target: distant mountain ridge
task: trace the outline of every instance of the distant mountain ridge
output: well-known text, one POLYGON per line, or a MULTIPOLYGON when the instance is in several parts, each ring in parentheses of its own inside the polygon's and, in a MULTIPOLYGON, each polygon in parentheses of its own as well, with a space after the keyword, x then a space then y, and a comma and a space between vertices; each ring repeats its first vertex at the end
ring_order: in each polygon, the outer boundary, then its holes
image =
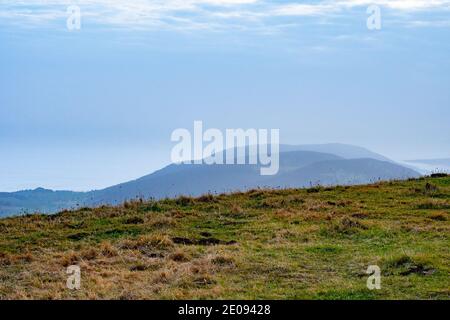
POLYGON ((295 151, 309 151, 332 154, 346 159, 350 159, 369 158, 382 161, 393 162, 392 160, 380 154, 371 151, 367 149, 362 147, 344 144, 338 143, 331 143, 327 144, 323 144, 295 145, 280 145, 280 152, 295 151))
POLYGON ((51 213, 65 209, 69 209, 84 206, 115 205, 131 199, 141 198, 146 199, 153 198, 157 199, 185 195, 196 196, 208 193, 220 193, 238 191, 243 191, 254 188, 300 188, 318 185, 343 185, 372 183, 380 180, 405 179, 419 176, 418 172, 400 165, 385 157, 360 147, 340 144, 328 144, 326 145, 280 146, 280 170, 276 176, 260 176, 260 165, 216 165, 172 164, 153 173, 131 181, 100 190, 88 192, 54 191, 42 189, 31 190, 8 193, 0 193, 0 216, 34 212, 51 213))

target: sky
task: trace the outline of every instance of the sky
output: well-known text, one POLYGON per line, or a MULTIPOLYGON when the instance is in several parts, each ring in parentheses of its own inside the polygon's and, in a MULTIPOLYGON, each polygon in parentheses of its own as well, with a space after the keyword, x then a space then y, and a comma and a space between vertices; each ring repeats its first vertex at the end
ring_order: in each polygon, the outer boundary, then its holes
POLYGON ((450 0, 372 0, 303 1, 285 0, 144 0, 123 2, 118 0, 28 1, 0 0, 0 192, 42 187, 60 190, 90 190, 106 187, 151 173, 170 162, 171 134, 177 128, 193 129, 194 120, 202 120, 206 128, 280 129, 281 142, 286 144, 345 143, 362 146, 396 160, 450 157, 450 0), (380 8, 381 30, 372 30, 367 27, 369 5, 376 5, 380 8), (67 28, 68 7, 74 5, 80 9, 81 29, 71 30, 67 28))

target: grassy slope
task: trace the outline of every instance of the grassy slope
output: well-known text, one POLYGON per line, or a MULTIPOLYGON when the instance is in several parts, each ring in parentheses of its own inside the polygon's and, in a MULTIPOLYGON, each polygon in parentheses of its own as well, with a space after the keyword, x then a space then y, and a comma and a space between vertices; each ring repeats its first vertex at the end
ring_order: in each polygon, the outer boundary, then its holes
POLYGON ((355 299, 450 299, 450 223, 450 178, 423 179, 363 186, 274 191, 257 190, 230 195, 206 196, 198 199, 182 198, 151 203, 128 203, 120 207, 107 207, 67 212, 52 216, 37 215, 0 220, 0 298, 84 298, 165 299, 192 298, 355 299), (65 265, 80 264, 82 272, 82 288, 78 292, 65 289, 65 265), (382 270, 382 291, 368 291, 365 271, 370 264, 378 264, 382 270))

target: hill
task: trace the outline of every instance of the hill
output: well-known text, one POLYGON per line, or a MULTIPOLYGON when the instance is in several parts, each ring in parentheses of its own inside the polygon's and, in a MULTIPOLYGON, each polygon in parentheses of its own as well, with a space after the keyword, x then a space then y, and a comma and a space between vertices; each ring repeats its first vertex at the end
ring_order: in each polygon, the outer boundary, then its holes
POLYGON ((278 174, 274 176, 261 176, 258 165, 170 165, 158 171, 135 180, 124 183, 104 189, 84 193, 52 191, 40 189, 13 193, 0 193, 0 216, 33 212, 50 213, 65 209, 71 209, 81 206, 117 205, 127 200, 139 198, 148 199, 159 199, 183 195, 196 196, 206 193, 219 193, 237 191, 243 191, 259 187, 277 188, 282 187, 307 187, 313 185, 334 185, 363 184, 381 180, 405 179, 420 176, 417 172, 397 164, 382 156, 360 147, 337 144, 294 146, 282 145, 280 155, 280 169, 278 174), (335 153, 327 153, 322 151, 329 151, 335 153))
POLYGON ((371 159, 357 159, 343 160, 339 159, 337 160, 329 160, 312 163, 301 168, 288 173, 283 173, 276 177, 271 182, 271 186, 289 187, 293 188, 304 187, 314 185, 330 186, 335 185, 353 185, 370 183, 380 181, 387 181, 393 179, 406 179, 414 177, 418 177, 418 174, 412 170, 393 163, 371 159))
POLYGON ((308 189, 268 190, 257 189, 247 192, 194 198, 186 197, 156 201, 133 201, 116 207, 108 206, 67 211, 54 215, 32 215, 0 219, 0 299, 30 298, 59 299, 81 298, 86 299, 215 299, 219 298, 240 299, 450 299, 450 245, 450 176, 356 186, 316 187, 308 189), (73 291, 66 289, 66 267, 74 264, 81 266, 81 290, 73 291), (369 291, 366 287, 368 265, 378 265, 382 272, 382 290, 369 291))
POLYGON ((33 212, 48 213, 56 212, 66 208, 74 208, 81 203, 86 202, 86 194, 81 192, 61 191, 54 191, 41 188, 39 188, 32 190, 27 190, 9 193, 5 192, 0 192, 0 217, 10 215, 24 214, 33 212))
POLYGON ((103 204, 118 204, 124 201, 138 197, 146 199, 155 198, 175 197, 181 195, 198 196, 205 193, 220 193, 234 191, 243 191, 259 187, 273 188, 288 187, 300 188, 315 185, 334 185, 363 184, 381 180, 404 179, 420 176, 412 170, 393 163, 372 159, 344 159, 335 155, 308 151, 292 151, 280 153, 280 172, 274 176, 261 176, 257 165, 171 165, 155 173, 136 180, 91 193, 96 205, 103 204))

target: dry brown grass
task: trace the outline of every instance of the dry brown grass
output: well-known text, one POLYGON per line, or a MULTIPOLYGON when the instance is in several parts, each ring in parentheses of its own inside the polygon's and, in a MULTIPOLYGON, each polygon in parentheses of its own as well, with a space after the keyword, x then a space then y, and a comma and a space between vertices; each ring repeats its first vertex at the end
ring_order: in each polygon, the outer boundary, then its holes
POLYGON ((317 188, 309 190, 254 190, 250 192, 197 199, 189 198, 148 202, 132 201, 122 206, 68 211, 52 216, 37 215, 0 220, 0 299, 199 299, 222 298, 246 299, 325 298, 431 298, 448 299, 448 237, 450 230, 448 210, 444 209, 450 189, 448 178, 442 180, 417 180, 355 187, 317 188), (375 293, 365 291, 365 280, 361 276, 368 264, 379 264, 387 271, 385 283, 390 283, 386 290, 375 293), (79 265, 82 273, 82 289, 73 291, 66 288, 66 268, 71 265, 79 265), (401 258, 405 251, 409 259, 401 258))

